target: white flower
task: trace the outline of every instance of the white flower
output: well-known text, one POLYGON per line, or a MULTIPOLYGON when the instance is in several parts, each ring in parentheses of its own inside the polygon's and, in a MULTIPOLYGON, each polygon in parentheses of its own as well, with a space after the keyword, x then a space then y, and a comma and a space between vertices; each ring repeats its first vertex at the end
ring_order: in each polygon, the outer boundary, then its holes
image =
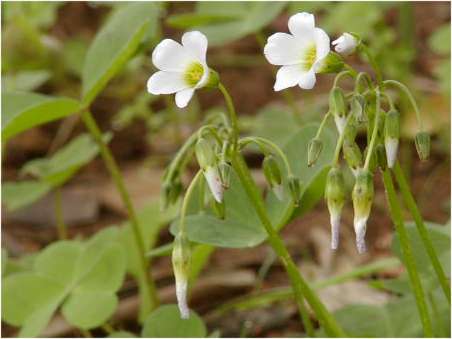
POLYGON ((304 89, 311 89, 315 86, 316 79, 315 75, 323 65, 323 61, 330 51, 330 40, 327 34, 321 29, 315 27, 314 15, 304 12, 291 16, 288 22, 288 27, 291 34, 285 33, 276 33, 269 37, 264 49, 264 53, 268 61, 274 65, 282 66, 277 73, 274 90, 277 91, 298 85, 304 89))
POLYGON ((338 248, 339 240, 339 233, 340 227, 341 215, 340 211, 338 212, 330 212, 331 235, 331 247, 334 251, 338 248))
POLYGON ((186 107, 193 95, 195 90, 201 88, 207 84, 209 76, 209 69, 206 62, 206 55, 208 43, 207 38, 200 31, 186 32, 182 37, 182 44, 170 39, 165 39, 156 46, 152 54, 152 62, 160 71, 153 74, 147 82, 147 91, 155 95, 176 93, 175 99, 176 105, 180 108, 186 107))
POLYGON ((367 225, 368 215, 366 216, 361 215, 361 216, 355 214, 354 219, 354 227, 356 239, 356 243, 357 249, 359 254, 366 252, 366 247, 365 238, 367 225))
POLYGON ((214 199, 219 203, 221 203, 223 199, 224 188, 218 171, 218 168, 213 166, 208 166, 204 171, 204 175, 214 199))
POLYGON ((393 168, 397 158, 397 154, 399 141, 397 138, 392 138, 389 137, 385 138, 385 147, 387 159, 387 163, 389 168, 393 168))
POLYGON ((340 37, 332 42, 333 46, 335 46, 335 51, 341 54, 346 55, 352 54, 355 50, 358 44, 358 40, 352 35, 348 33, 343 33, 340 37))

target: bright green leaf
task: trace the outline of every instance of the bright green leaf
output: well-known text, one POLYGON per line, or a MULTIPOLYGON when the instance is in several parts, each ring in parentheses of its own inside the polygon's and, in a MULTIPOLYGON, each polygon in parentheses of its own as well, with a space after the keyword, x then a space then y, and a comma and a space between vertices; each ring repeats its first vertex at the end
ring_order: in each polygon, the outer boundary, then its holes
POLYGON ((11 92, 12 91, 32 91, 36 89, 46 82, 51 76, 50 72, 45 70, 38 70, 34 71, 22 71, 17 73, 13 75, 8 74, 2 78, 2 85, 5 91, 11 92))
POLYGON ((144 321, 141 337, 148 338, 195 338, 206 337, 207 331, 202 319, 194 312, 190 311, 190 319, 181 319, 179 311, 176 305, 163 305, 151 313, 144 321))
POLYGON ((79 103, 73 99, 58 97, 52 97, 34 93, 24 92, 6 92, 2 94, 2 140, 6 140, 19 133, 35 126, 59 119, 76 112, 79 110, 79 103))
POLYGON ((52 187, 49 183, 39 181, 31 180, 26 181, 18 182, 7 182, 2 185, 2 198, 3 202, 6 206, 9 211, 13 211, 24 206, 28 205, 32 203, 49 192, 52 187))
POLYGON ((84 106, 90 104, 93 100, 105 86, 110 79, 120 70, 136 50, 146 34, 151 28, 155 29, 159 12, 159 4, 150 2, 138 2, 129 4, 116 11, 96 36, 87 53, 82 74, 82 92, 84 106))

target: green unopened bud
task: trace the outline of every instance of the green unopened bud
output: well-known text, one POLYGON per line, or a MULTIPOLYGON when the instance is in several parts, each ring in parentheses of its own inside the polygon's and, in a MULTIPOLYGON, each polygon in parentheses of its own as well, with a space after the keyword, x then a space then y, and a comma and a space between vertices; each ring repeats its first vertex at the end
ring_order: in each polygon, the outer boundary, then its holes
POLYGON ((231 167, 227 162, 223 161, 222 160, 218 166, 220 177, 221 182, 224 189, 228 189, 230 185, 231 169, 231 167))
POLYGON ((345 97, 343 91, 339 87, 335 87, 330 91, 329 100, 329 108, 334 117, 337 128, 341 135, 344 130, 346 121, 346 117, 347 109, 345 97))
POLYGON ((209 77, 205 86, 207 88, 217 88, 220 80, 219 78, 219 74, 215 71, 211 69, 209 69, 209 77))
POLYGON ((386 153, 385 146, 381 145, 383 144, 378 144, 376 147, 375 151, 378 165, 381 169, 383 172, 387 167, 388 165, 386 153))
POLYGON ((336 167, 332 167, 329 172, 327 178, 325 190, 325 197, 330 215, 331 233, 331 249, 337 249, 339 241, 339 236, 340 222, 342 210, 345 202, 345 194, 346 196, 345 182, 341 170, 336 167))
POLYGON ((394 110, 390 110, 386 115, 385 119, 384 128, 384 140, 386 152, 388 168, 392 168, 393 167, 397 158, 397 154, 400 134, 400 115, 398 111, 394 110))
POLYGON ((323 148, 323 141, 318 138, 314 138, 310 140, 308 147, 308 167, 310 167, 315 164, 319 157, 323 148))
POLYGON ((342 57, 338 54, 330 51, 326 57, 323 60, 321 64, 317 69, 317 73, 337 73, 344 69, 344 61, 342 57))
POLYGON ((301 196, 301 184, 299 179, 293 176, 292 176, 288 178, 288 184, 290 192, 292 196, 292 198, 295 204, 297 207, 301 196))
POLYGON ((353 96, 351 100, 350 106, 351 112, 356 118, 358 122, 362 123, 366 121, 365 109, 366 103, 364 96, 358 93, 353 96))
POLYGON ((344 140, 350 142, 354 142, 356 138, 358 131, 357 121, 355 117, 353 116, 348 118, 350 119, 349 120, 345 128, 344 133, 344 140))
POLYGON ((190 270, 191 252, 189 243, 185 234, 179 233, 175 238, 173 246, 172 257, 172 262, 176 285, 176 294, 181 318, 185 319, 189 318, 189 309, 187 303, 188 278, 190 270))
POLYGON ((207 140, 203 138, 199 138, 196 144, 195 149, 196 156, 200 167, 203 169, 205 169, 212 166, 216 163, 216 159, 214 151, 211 145, 207 140))
POLYGON ((430 135, 426 132, 418 132, 415 137, 415 143, 418 155, 420 159, 420 160, 424 161, 428 159, 430 155, 430 135))
POLYGON ((268 184, 279 200, 283 200, 282 179, 281 170, 280 172, 279 166, 275 158, 271 155, 264 157, 262 166, 263 168, 264 174, 268 184))
POLYGON ((343 149, 344 157, 349 167, 352 171, 355 177, 357 176, 359 170, 363 165, 363 157, 360 149, 356 142, 351 142, 347 140, 344 140, 343 147, 343 149))
POLYGON ((354 227, 356 238, 356 243, 359 254, 366 251, 365 237, 368 217, 369 217, 374 196, 373 176, 368 170, 360 170, 356 178, 355 184, 353 189, 352 196, 354 212, 354 227))

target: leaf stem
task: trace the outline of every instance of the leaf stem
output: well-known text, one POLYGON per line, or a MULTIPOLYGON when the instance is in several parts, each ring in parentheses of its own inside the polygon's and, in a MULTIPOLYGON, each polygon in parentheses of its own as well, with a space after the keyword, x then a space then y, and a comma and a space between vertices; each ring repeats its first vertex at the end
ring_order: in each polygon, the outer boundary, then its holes
POLYGON ((381 99, 380 95, 380 91, 378 88, 375 90, 376 94, 376 115, 370 143, 368 148, 364 166, 364 170, 369 170, 370 160, 375 147, 378 133, 379 122, 381 113, 380 114, 381 99))
POLYGON ((81 111, 81 117, 87 128, 99 147, 101 155, 125 206, 127 210, 134 237, 136 247, 139 254, 140 266, 141 272, 145 281, 146 290, 145 291, 146 297, 151 299, 151 308, 157 307, 159 303, 154 282, 150 276, 150 261, 146 260, 145 243, 140 228, 138 219, 130 197, 125 185, 123 177, 111 152, 102 139, 102 134, 97 124, 89 110, 86 109, 81 111))
POLYGON ((416 224, 418 232, 435 271, 438 279, 445 295, 450 305, 451 299, 451 291, 450 284, 442 267, 435 250, 427 229, 408 184, 400 164, 396 161, 393 171, 405 204, 408 208, 416 224))
POLYGON ((190 183, 189 187, 187 189, 183 202, 180 214, 179 229, 179 234, 185 234, 185 219, 187 212, 189 202, 194 191, 194 187, 195 187, 197 182, 202 174, 202 170, 200 169, 190 183))
POLYGON ((59 240, 62 240, 67 239, 67 229, 64 220, 62 205, 61 187, 57 187, 54 192, 55 204, 55 218, 57 227, 57 231, 59 240))
POLYGON ((330 111, 328 111, 324 116, 316 133, 316 134, 315 138, 319 138, 324 128, 328 119, 331 115, 330 111))
POLYGON ((342 133, 341 133, 337 142, 333 158, 332 165, 333 166, 337 166, 339 161, 340 150, 341 150, 345 137, 345 131, 353 115, 354 114, 349 114, 347 117, 344 127, 344 129, 342 133))
POLYGON ((237 148, 238 136, 239 132, 238 125, 238 121, 236 111, 231 97, 229 93, 222 83, 219 83, 218 86, 219 89, 222 93, 226 102, 227 107, 228 109, 230 124, 231 124, 234 150, 237 148))
POLYGON ((410 280, 412 290, 416 300, 416 303, 421 321, 423 326, 425 337, 433 337, 433 332, 422 285, 415 263, 410 242, 404 223, 402 215, 401 207, 398 201, 390 171, 387 168, 383 173, 383 179, 388 203, 391 216, 397 232, 399 235, 403 260, 407 269, 410 280))

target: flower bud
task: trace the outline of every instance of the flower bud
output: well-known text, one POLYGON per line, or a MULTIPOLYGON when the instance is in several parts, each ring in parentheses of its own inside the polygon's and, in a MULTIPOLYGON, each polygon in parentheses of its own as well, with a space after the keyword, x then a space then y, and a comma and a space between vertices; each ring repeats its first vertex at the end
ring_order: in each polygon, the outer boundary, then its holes
POLYGON ((208 167, 212 166, 216 163, 216 159, 214 151, 211 145, 207 140, 203 138, 199 138, 196 144, 195 149, 196 156, 200 167, 205 170, 208 167))
POLYGON ((340 37, 332 42, 332 45, 335 46, 335 51, 344 55, 349 55, 355 52, 357 46, 358 46, 359 42, 358 38, 353 35, 349 33, 343 33, 340 37))
POLYGON ((210 88, 217 88, 220 80, 219 75, 217 72, 209 68, 209 76, 206 85, 203 87, 210 88))
POLYGON ((426 132, 418 132, 415 137, 415 143, 418 155, 420 159, 420 160, 424 161, 428 159, 430 154, 430 135, 426 132))
POLYGON ((373 178, 372 174, 366 170, 360 170, 356 178, 356 181, 353 189, 352 196, 354 212, 354 227, 356 238, 356 243, 359 254, 366 251, 365 236, 368 217, 369 217, 374 195, 373 178))
POLYGON ((283 193, 282 178, 280 170, 276 160, 272 155, 270 155, 265 157, 262 165, 263 169, 267 182, 274 193, 279 200, 283 200, 283 193))
POLYGON ((363 165, 363 159, 361 151, 355 141, 351 142, 348 140, 344 140, 343 147, 343 149, 344 157, 349 167, 352 171, 355 177, 357 176, 359 170, 363 165))
POLYGON ((385 146, 381 145, 383 144, 378 144, 376 147, 375 151, 378 165, 381 169, 382 171, 386 170, 387 166, 388 166, 387 161, 385 146))
POLYGON ((334 87, 331 91, 329 97, 329 104, 330 112, 333 114, 337 128, 341 135, 345 127, 346 121, 346 115, 347 109, 346 104, 345 97, 342 90, 338 87, 334 87))
POLYGON ((356 137, 358 132, 358 128, 356 118, 353 116, 351 116, 345 128, 344 133, 344 141, 353 142, 355 142, 356 137))
POLYGON ((356 118, 358 122, 362 123, 366 121, 365 109, 366 103, 364 96, 358 93, 353 96, 351 100, 350 106, 351 112, 356 118))
POLYGON ((319 73, 337 73, 341 71, 344 67, 344 62, 342 57, 338 54, 333 52, 329 52, 328 54, 317 67, 316 72, 319 73))
POLYGON ((220 177, 221 182, 223 187, 225 190, 229 188, 230 184, 231 171, 231 167, 227 162, 223 161, 222 160, 218 166, 220 177))
POLYGON ((207 182, 210 190, 214 198, 217 202, 221 203, 223 199, 224 188, 219 174, 218 168, 215 166, 209 166, 203 170, 204 175, 207 182))
POLYGON ((299 179, 293 176, 290 176, 288 180, 289 189, 293 199, 294 203, 298 206, 301 194, 301 184, 299 179))
POLYGON ((308 167, 310 167, 315 164, 319 157, 321 153, 323 146, 323 141, 318 138, 314 138, 310 140, 308 147, 308 167))
POLYGON ((400 131, 400 115, 398 111, 394 110, 390 110, 386 115, 385 119, 384 130, 384 141, 387 159, 387 163, 389 168, 393 167, 397 158, 397 154, 399 141, 400 131))
POLYGON ((330 215, 331 231, 331 249, 337 249, 339 241, 339 232, 341 215, 342 209, 344 205, 345 199, 345 184, 343 176, 341 170, 336 167, 332 167, 329 172, 327 178, 325 190, 325 197, 330 215))
POLYGON ((191 255, 190 246, 186 237, 185 234, 179 233, 175 238, 173 247, 172 256, 172 260, 173 270, 175 278, 176 288, 176 293, 178 305, 180 313, 182 319, 186 319, 189 318, 189 309, 187 303, 188 278, 189 274, 190 264, 191 255))

